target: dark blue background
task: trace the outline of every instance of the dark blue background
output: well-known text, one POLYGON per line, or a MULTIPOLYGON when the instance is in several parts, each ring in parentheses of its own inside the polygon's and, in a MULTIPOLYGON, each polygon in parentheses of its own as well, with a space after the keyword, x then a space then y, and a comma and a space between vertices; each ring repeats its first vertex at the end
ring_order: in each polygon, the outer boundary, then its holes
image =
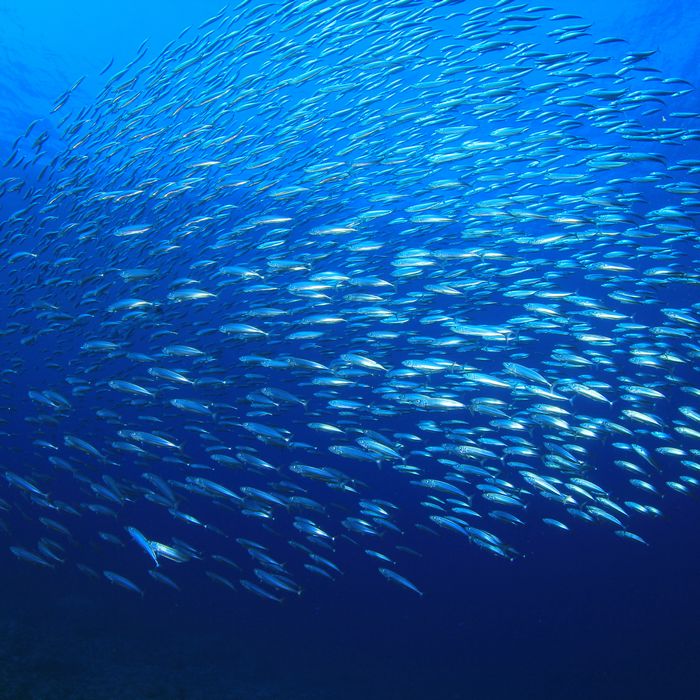
MULTIPOLYGON (((426 534, 416 547, 425 555, 401 571, 420 582, 426 593, 423 599, 379 581, 372 561, 361 561, 332 584, 321 579, 301 597, 278 605, 220 589, 183 570, 180 593, 163 588, 141 599, 67 568, 43 572, 13 559, 6 548, 15 541, 5 532, 0 550, 0 698, 51 698, 345 698, 393 699, 696 698, 700 679, 700 567, 698 502, 671 493, 662 500, 663 517, 644 530, 651 548, 613 538, 607 528, 586 527, 567 534, 538 526, 521 535, 523 557, 512 563, 489 557, 446 533, 432 541, 426 534)), ((78 94, 87 104, 101 85, 97 74, 114 55, 116 68, 128 61, 146 36, 154 52, 186 27, 219 11, 219 1, 196 3, 91 3, 5 2, 0 5, 2 48, 0 56, 0 149, 3 153, 33 119, 45 116, 55 98, 81 75, 89 75, 78 94)), ((700 10, 694 2, 623 1, 586 3, 544 0, 558 12, 573 11, 595 22, 595 36, 615 34, 628 38, 633 49, 658 49, 653 63, 667 75, 697 80, 696 41, 700 27, 700 10)), ((132 565, 133 553, 116 552, 115 571, 132 565)), ((26 426, 13 437, 20 444, 33 438, 26 426)), ((605 446, 599 446, 601 465, 609 455, 605 446)), ((7 469, 15 457, 10 453, 1 457, 7 469)))

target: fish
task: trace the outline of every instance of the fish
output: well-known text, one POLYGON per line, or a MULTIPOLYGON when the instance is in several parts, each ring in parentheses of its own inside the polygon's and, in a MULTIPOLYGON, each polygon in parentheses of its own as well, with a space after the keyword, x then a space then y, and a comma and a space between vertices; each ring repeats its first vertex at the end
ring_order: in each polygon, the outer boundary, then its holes
POLYGON ((126 529, 129 534, 139 547, 145 551, 148 556, 152 559, 157 568, 160 564, 158 560, 157 554, 150 542, 138 529, 132 526, 128 526, 126 529))
POLYGON ((127 590, 137 593, 142 596, 144 595, 144 591, 129 579, 121 575, 109 570, 105 570, 103 573, 104 577, 110 582, 127 590))
POLYGON ((390 569, 389 569, 380 566, 379 571, 386 579, 395 583, 422 596, 423 592, 418 589, 414 584, 403 576, 390 569))
POLYGON ((4 166, 0 220, 3 309, 0 391, 11 410, 1 421, 7 463, 0 502, 15 558, 50 571, 64 564, 140 595, 188 595, 189 575, 232 596, 254 596, 269 604, 312 594, 319 577, 336 586, 344 573, 373 562, 384 579, 422 597, 435 589, 428 561, 444 548, 461 556, 517 561, 552 538, 596 529, 600 537, 653 545, 664 496, 695 499, 700 469, 700 388, 697 380, 700 266, 697 243, 700 160, 691 149, 700 134, 687 80, 666 77, 655 53, 601 33, 585 19, 506 0, 469 11, 453 2, 326 0, 256 5, 237 0, 151 57, 144 43, 125 66, 108 63, 94 78, 100 90, 91 97, 78 79, 62 87, 51 108, 20 132, 4 166), (40 541, 29 540, 25 517, 43 527, 40 541), (180 538, 196 532, 196 546, 180 538))
POLYGON ((42 556, 19 546, 11 546, 10 550, 14 556, 21 560, 44 567, 51 568, 54 566, 42 556))

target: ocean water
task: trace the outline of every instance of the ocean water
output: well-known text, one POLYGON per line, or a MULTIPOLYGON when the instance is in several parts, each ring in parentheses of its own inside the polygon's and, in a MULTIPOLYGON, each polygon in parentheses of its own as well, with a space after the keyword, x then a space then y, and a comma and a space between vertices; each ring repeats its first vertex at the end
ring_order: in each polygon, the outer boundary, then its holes
POLYGON ((162 698, 439 700, 693 698, 698 688, 700 432, 698 248, 699 132, 696 45, 700 8, 689 1, 501 3, 401 1, 211 3, 1 2, 0 84, 2 331, 0 698, 162 698))

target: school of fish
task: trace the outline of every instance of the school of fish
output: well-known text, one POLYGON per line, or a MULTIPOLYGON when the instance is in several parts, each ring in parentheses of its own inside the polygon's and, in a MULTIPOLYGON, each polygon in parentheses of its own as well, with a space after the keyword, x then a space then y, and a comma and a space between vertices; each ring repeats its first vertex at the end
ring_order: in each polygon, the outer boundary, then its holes
POLYGON ((46 570, 69 566, 138 594, 182 587, 179 572, 187 566, 212 583, 276 602, 298 594, 317 579, 335 580, 359 557, 408 595, 430 592, 430 572, 407 575, 405 565, 440 538, 463 557, 494 556, 515 562, 547 527, 567 538, 595 527, 620 538, 620 546, 646 545, 653 522, 679 498, 700 495, 700 388, 697 380, 700 260, 696 227, 700 210, 700 129, 690 82, 655 69, 653 52, 636 50, 620 37, 599 37, 585 18, 511 0, 481 6, 453 0, 306 0, 231 5, 151 56, 145 42, 127 67, 103 70, 104 88, 93 101, 75 106, 78 82, 58 99, 50 116, 30 125, 4 162, 2 241, 3 462, 0 511, 6 547, 17 557, 46 570))

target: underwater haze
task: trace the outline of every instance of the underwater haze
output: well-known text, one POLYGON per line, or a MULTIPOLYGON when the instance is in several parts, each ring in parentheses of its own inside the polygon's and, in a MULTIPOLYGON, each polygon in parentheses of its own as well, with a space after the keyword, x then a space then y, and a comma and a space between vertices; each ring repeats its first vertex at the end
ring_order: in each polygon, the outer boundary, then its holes
POLYGON ((0 698, 31 700, 171 699, 178 700, 559 700, 691 698, 699 693, 700 481, 700 115, 697 56, 700 9, 694 2, 632 1, 302 0, 184 3, 0 2, 0 289, 0 455, 0 698))

